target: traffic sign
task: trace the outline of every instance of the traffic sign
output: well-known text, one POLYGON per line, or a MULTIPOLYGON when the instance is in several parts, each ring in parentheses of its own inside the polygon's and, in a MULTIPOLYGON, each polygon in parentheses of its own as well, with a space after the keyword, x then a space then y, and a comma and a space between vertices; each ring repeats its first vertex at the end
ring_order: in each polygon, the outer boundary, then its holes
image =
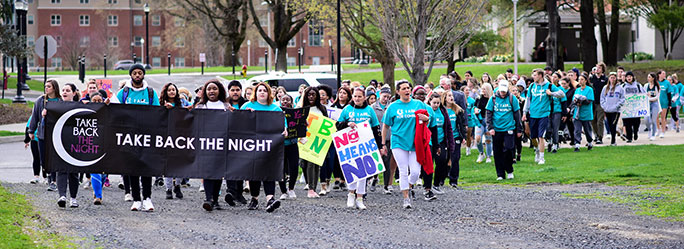
POLYGON ((199 61, 202 62, 206 62, 206 57, 205 53, 199 53, 199 61))
POLYGON ((56 54, 57 50, 57 43, 55 39, 51 36, 49 35, 43 35, 38 38, 35 42, 35 48, 34 50, 38 57, 42 59, 45 59, 45 52, 44 50, 47 45, 47 57, 48 59, 52 57, 56 54))

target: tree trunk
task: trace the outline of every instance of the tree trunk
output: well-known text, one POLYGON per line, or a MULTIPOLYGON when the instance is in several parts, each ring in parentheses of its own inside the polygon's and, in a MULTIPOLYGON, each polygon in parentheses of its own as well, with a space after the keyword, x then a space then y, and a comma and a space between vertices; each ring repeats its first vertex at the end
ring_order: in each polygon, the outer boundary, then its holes
POLYGON ((449 55, 447 57, 447 68, 446 73, 448 73, 454 71, 456 62, 453 57, 457 46, 455 43, 451 48, 449 55))
POLYGON ((559 55, 558 52, 558 34, 560 30, 560 18, 557 7, 556 0, 546 0, 546 7, 548 19, 548 30, 549 28, 548 36, 546 44, 546 60, 547 66, 549 66, 554 70, 559 69, 558 60, 559 55))
POLYGON ((224 67, 228 67, 233 66, 232 61, 233 63, 233 56, 232 58, 233 48, 233 43, 231 39, 227 37, 226 36, 224 40, 225 43, 224 48, 223 65, 224 67))
POLYGON ((610 31, 609 35, 607 31, 607 26, 605 12, 605 7, 604 0, 597 0, 596 2, 598 13, 597 18, 599 22, 599 26, 601 41, 604 57, 604 61, 607 66, 616 66, 618 58, 617 53, 617 45, 619 22, 619 8, 620 8, 618 0, 611 0, 611 10, 610 31), (618 13, 617 15, 614 13, 618 13))
POLYGON ((277 44, 277 49, 275 65, 276 71, 285 72, 286 74, 287 70, 287 42, 283 43, 285 44, 277 44))
POLYGON ((582 31, 581 37, 582 41, 582 50, 583 70, 589 72, 590 72, 592 67, 596 65, 597 61, 597 57, 596 52, 597 43, 594 32, 594 25, 595 27, 593 8, 593 0, 581 0, 580 10, 582 31))
POLYGON ((384 83, 389 85, 391 89, 392 93, 394 93, 394 80, 395 66, 396 64, 393 58, 394 57, 383 57, 381 58, 377 58, 381 65, 383 74, 383 81, 384 83))

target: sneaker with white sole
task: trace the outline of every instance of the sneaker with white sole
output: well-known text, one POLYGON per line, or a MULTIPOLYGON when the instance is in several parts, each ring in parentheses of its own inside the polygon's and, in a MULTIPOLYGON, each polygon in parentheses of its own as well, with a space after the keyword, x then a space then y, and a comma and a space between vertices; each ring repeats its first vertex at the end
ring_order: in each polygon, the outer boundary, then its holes
POLYGON ((353 208, 355 207, 355 203, 356 195, 353 193, 348 193, 347 199, 347 203, 346 203, 348 208, 353 208))
POLYGON ((76 198, 71 198, 70 201, 70 208, 78 208, 79 206, 78 202, 76 198))
POLYGON ((497 177, 497 179, 495 180, 499 181, 504 180, 503 177, 497 177))
POLYGON ((664 138, 665 136, 664 137, 664 132, 661 132, 659 136, 660 138, 664 138))
POLYGON ((469 156, 471 153, 471 148, 467 147, 466 150, 466 156, 469 156))
POLYGON ((514 179, 514 174, 512 173, 508 173, 507 175, 507 179, 514 179))
POLYGON ((538 163, 540 159, 540 156, 538 152, 536 150, 535 153, 535 163, 538 163))
POLYGON ((142 208, 142 202, 138 201, 134 201, 130 209, 132 211, 140 211, 142 208))
POLYGON ((404 198, 403 201, 402 207, 406 209, 408 209, 412 208, 411 203, 411 202, 410 198, 404 198))
POLYGON ((480 154, 477 159, 476 162, 477 163, 482 163, 482 162, 484 159, 484 155, 482 154, 480 154))
POLYGON ((284 200, 289 198, 289 195, 287 193, 283 193, 283 195, 282 193, 279 199, 281 200, 284 200))
POLYGON ((491 157, 487 157, 485 162, 487 163, 491 163, 492 162, 491 157))
POLYGON ((309 190, 309 186, 307 183, 303 188, 303 190, 309 190))
POLYGON ((357 209, 364 210, 368 208, 364 205, 363 201, 363 198, 362 197, 360 198, 356 198, 355 204, 357 209))
POLYGON ((545 159, 542 157, 541 156, 539 162, 538 160, 538 165, 542 165, 545 164, 545 159))
POLYGON ((64 208, 66 206, 67 198, 65 196, 61 196, 58 200, 57 204, 58 204, 59 207, 64 208))
POLYGON ((125 194, 124 199, 125 202, 129 202, 133 201, 133 198, 131 194, 129 193, 130 194, 125 194))
POLYGON ((328 192, 327 191, 322 189, 318 194, 320 196, 325 196, 328 192))
POLYGON ((418 186, 422 186, 423 184, 423 183, 422 179, 418 179, 416 182, 417 187, 418 186))
POLYGON ((286 193, 288 194, 288 198, 291 199, 296 199, 297 197, 294 190, 290 190, 286 193))
POLYGON ((91 182, 88 178, 87 180, 83 182, 83 189, 87 189, 91 186, 91 182))
POLYGON ((40 182, 40 179, 37 177, 29 181, 30 184, 36 184, 40 182))
POLYGON ((389 190, 391 189, 387 186, 383 187, 383 194, 387 195, 391 195, 392 194, 392 190, 389 190))
POLYGON ((424 199, 427 201, 431 201, 437 199, 437 198, 433 192, 432 191, 428 191, 424 193, 424 199))
POLYGON ((441 190, 441 187, 437 186, 433 186, 432 189, 432 193, 433 191, 435 195, 436 194, 441 195, 445 193, 441 190))
POLYGON ((205 189, 203 185, 200 185, 198 191, 201 192, 205 192, 205 189))
POLYGON ((149 199, 149 197, 145 199, 142 204, 142 210, 145 211, 150 212, 154 211, 154 207, 150 197, 149 199))

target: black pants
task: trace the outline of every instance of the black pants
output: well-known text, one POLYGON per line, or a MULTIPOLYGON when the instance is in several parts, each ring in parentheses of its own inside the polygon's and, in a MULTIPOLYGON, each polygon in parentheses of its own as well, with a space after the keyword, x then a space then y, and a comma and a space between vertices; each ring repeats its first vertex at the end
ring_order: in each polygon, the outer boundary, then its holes
MULTIPOLYGON (((33 164, 32 162, 34 176, 38 176, 41 175, 41 165, 42 165, 40 156, 40 152, 38 146, 38 141, 32 140, 30 142, 30 146, 33 159, 33 164)), ((47 176, 45 172, 43 170, 42 174, 44 178, 47 176)))
MULTIPOLYGON (((343 173, 341 169, 341 166, 338 160, 335 158, 333 166, 333 174, 334 178, 339 178, 341 182, 342 181, 345 181, 343 173)), ((335 150, 334 145, 333 147, 329 149, 334 151, 334 156, 336 157, 337 154, 335 150)))
POLYGON ((294 190, 299 171, 298 159, 299 159, 298 147, 297 143, 292 145, 288 145, 284 147, 284 172, 287 176, 283 178, 283 180, 279 182, 280 188, 282 193, 286 193, 289 190, 294 190), (286 189, 286 187, 286 180, 288 185, 286 189))
MULTIPOLYGON (((455 147, 453 152, 450 156, 451 162, 451 168, 449 172, 449 175, 450 183, 457 183, 460 176, 460 169, 461 147, 461 143, 455 143, 455 147)), ((454 140, 461 140, 461 138, 457 138, 454 140)))
POLYGON ((76 198, 78 192, 79 182, 78 177, 78 173, 66 173, 61 172, 57 173, 57 182, 58 192, 60 196, 66 196, 67 186, 68 185, 69 192, 71 198, 76 198))
MULTIPOLYGON (((46 144, 44 139, 39 139, 38 143, 39 153, 41 164, 45 167, 47 164, 46 153, 46 144)), ((48 171, 48 182, 51 183, 56 182, 56 176, 57 176, 56 172, 48 171)))
POLYGON ((608 128, 610 132, 611 138, 611 144, 615 144, 616 142, 616 134, 617 124, 619 119, 620 113, 618 112, 610 112, 612 113, 606 112, 606 115, 608 123, 608 128))
MULTIPOLYGON (((260 181, 249 181, 250 191, 251 196, 254 198, 258 197, 260 192, 262 182, 260 181)), ((276 187, 275 181, 263 181, 265 195, 274 195, 275 193, 275 185, 276 187)))
POLYGON ((522 142, 522 137, 520 137, 516 136, 515 139, 516 153, 517 155, 521 155, 522 153, 522 147, 523 149, 522 142))
POLYGON ((676 107, 670 107, 669 109, 672 120, 675 122, 679 121, 678 108, 676 107))
POLYGON ((141 189, 141 181, 142 183, 142 200, 146 199, 151 197, 152 177, 138 176, 129 176, 131 186, 131 190, 134 202, 135 201, 141 201, 141 197, 140 193, 141 189))
MULTIPOLYGON (((217 180, 213 179, 203 179, 203 183, 205 191, 205 195, 206 201, 215 202, 217 202, 219 198, 220 188, 221 188, 222 180, 220 179, 217 180)), ((230 185, 228 185, 229 187, 230 189, 230 185)))
POLYGON ((384 186, 388 186, 392 185, 392 182, 395 176, 391 175, 391 171, 392 151, 390 148, 390 143, 388 140, 386 143, 387 151, 387 155, 383 156, 381 156, 386 170, 383 173, 383 180, 384 186))
MULTIPOLYGON (((448 162, 449 156, 449 152, 447 147, 446 140, 439 145, 440 151, 441 149, 440 155, 436 155, 436 151, 432 151, 432 155, 436 166, 434 173, 434 186, 442 186, 448 174, 449 170, 448 162)), ((431 187, 428 184, 428 179, 427 177, 423 179, 424 185, 426 188, 431 187)))
POLYGON ((564 130, 565 127, 567 127, 570 138, 570 144, 573 145, 574 145, 575 140, 574 137, 574 129, 575 129, 572 117, 566 116, 566 118, 565 122, 563 122, 562 121, 560 130, 564 130))
POLYGON ((123 182, 124 184, 124 188, 125 194, 130 194, 131 192, 131 185, 130 176, 124 175, 122 175, 123 182))
POLYGON ((513 156, 515 149, 506 150, 505 145, 505 140, 507 136, 516 136, 513 134, 509 134, 506 132, 496 132, 493 138, 493 149, 495 165, 497 176, 500 177, 505 178, 507 173, 513 173, 513 167, 512 162, 513 160, 513 156))
MULTIPOLYGON (((226 183, 227 191, 233 195, 233 197, 240 198, 239 196, 241 196, 244 188, 244 185, 242 180, 226 180, 226 183)), ((220 180, 218 185, 219 185, 218 189, 220 189, 220 180)), ((206 184, 205 186, 205 192, 206 190, 206 184)))
POLYGON ((640 123, 640 118, 636 117, 637 118, 623 118, 623 123, 625 127, 626 132, 626 136, 628 141, 637 140, 640 123))

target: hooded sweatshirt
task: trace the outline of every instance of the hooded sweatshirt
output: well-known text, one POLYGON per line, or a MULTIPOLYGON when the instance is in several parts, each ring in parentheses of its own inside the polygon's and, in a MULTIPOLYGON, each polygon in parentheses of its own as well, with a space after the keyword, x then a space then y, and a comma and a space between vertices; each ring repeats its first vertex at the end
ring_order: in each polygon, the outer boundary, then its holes
POLYGON ((431 116, 428 111, 423 109, 420 109, 415 112, 415 136, 414 140, 417 160, 420 163, 426 174, 431 175, 434 171, 433 166, 432 155, 429 144, 432 136, 431 132, 428 128, 428 123, 422 121, 418 118, 418 114, 422 114, 427 116, 431 116))
POLYGON ((132 84, 131 80, 128 80, 125 85, 125 87, 118 91, 116 100, 117 99, 119 103, 125 104, 148 105, 160 106, 158 94, 151 88, 152 92, 152 103, 150 104, 150 98, 148 90, 147 91, 148 86, 147 82, 143 79, 143 85, 139 88, 135 88, 132 84), (128 95, 124 101, 124 89, 129 88, 128 95))
POLYGON ((616 84, 614 91, 609 90, 609 85, 606 85, 603 89, 601 93, 601 97, 600 102, 601 106, 606 113, 615 113, 620 112, 620 110, 625 101, 625 94, 624 90, 620 84, 616 84))

